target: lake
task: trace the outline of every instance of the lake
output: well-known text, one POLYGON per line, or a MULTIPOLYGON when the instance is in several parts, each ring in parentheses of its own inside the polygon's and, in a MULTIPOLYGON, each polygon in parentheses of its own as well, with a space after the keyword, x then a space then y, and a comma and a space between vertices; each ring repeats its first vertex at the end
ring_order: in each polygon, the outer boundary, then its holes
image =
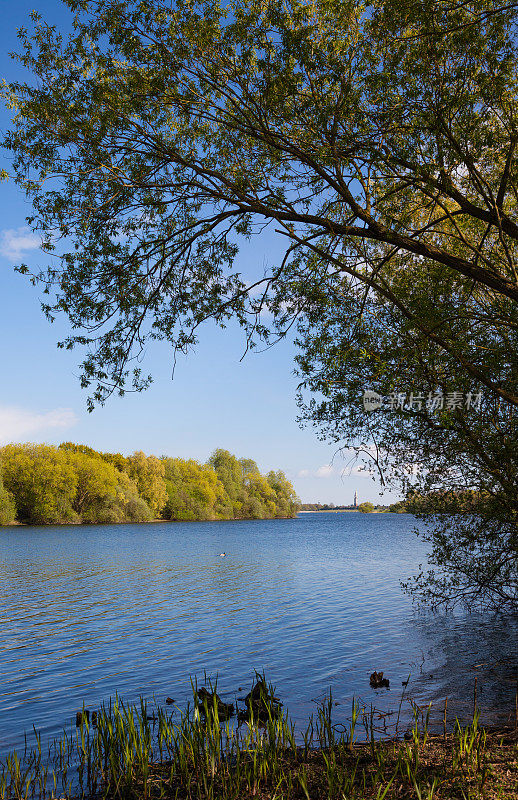
MULTIPOLYGON (((426 546, 412 533, 417 521, 409 514, 307 513, 290 520, 102 526, 21 527, 0 529, 0 756, 23 743, 24 731, 31 732, 33 724, 45 737, 57 735, 75 720, 75 712, 84 705, 92 710, 117 692, 128 701, 142 696, 161 705, 169 695, 182 708, 190 697, 189 676, 218 678, 218 690, 225 700, 248 692, 256 669, 264 670, 297 724, 303 724, 332 687, 335 721, 346 721, 354 697, 385 712, 399 708, 404 681, 411 675, 406 693, 418 703, 433 701, 441 714, 445 696, 450 714, 470 715, 476 675, 479 702, 487 721, 499 721, 514 713, 518 651, 518 617, 463 613, 439 615, 415 612, 398 584, 426 561, 426 546), (382 669, 390 681, 390 690, 372 690, 369 685, 369 674, 382 669)), ((402 715, 408 714, 409 704, 403 696, 402 715)))

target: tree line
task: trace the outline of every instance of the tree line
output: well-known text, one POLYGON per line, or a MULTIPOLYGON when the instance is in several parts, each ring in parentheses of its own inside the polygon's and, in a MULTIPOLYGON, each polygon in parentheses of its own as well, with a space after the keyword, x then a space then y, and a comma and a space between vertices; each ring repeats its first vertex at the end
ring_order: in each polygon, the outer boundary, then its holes
POLYGON ((375 505, 369 501, 364 501, 357 506, 351 505, 336 505, 333 503, 326 504, 318 503, 306 503, 301 505, 300 510, 303 511, 359 511, 365 513, 371 513, 375 511, 384 511, 391 510, 392 507, 387 508, 387 506, 381 505, 375 505))
POLYGON ((15 57, 30 79, 1 87, 14 121, 2 139, 13 158, 10 174, 32 203, 27 221, 53 259, 42 257, 33 275, 23 262, 16 267, 44 290, 46 318, 66 315, 73 329, 59 346, 81 348, 81 385, 90 389, 89 407, 105 402, 112 393, 145 389, 151 381, 139 362, 147 343, 163 338, 178 354, 191 350, 209 319, 224 328, 232 318, 243 327, 246 349, 268 345, 296 330, 300 418, 345 453, 353 451, 389 486, 404 494, 409 488, 436 500, 439 491, 478 493, 465 515, 444 513, 442 500, 422 524, 430 543, 430 571, 410 585, 416 599, 511 610, 518 608, 518 85, 518 5, 485 0, 430 2, 319 0, 214 3, 210 0, 63 0, 75 17, 70 36, 33 13, 31 27, 20 29, 20 51, 15 57), (285 241, 285 252, 265 267, 260 245, 267 227, 285 241), (237 253, 252 236, 259 236, 245 279, 237 253), (364 389, 384 399, 378 408, 365 408, 364 389))
POLYGON ((216 449, 205 465, 195 460, 149 455, 139 450, 130 456, 99 452, 87 446, 66 442, 57 447, 41 444, 10 444, 0 449, 0 526, 14 523, 39 524, 148 522, 155 519, 180 521, 283 518, 294 517, 299 507, 299 500, 292 485, 281 470, 261 474, 255 460, 237 457, 222 449, 216 449))

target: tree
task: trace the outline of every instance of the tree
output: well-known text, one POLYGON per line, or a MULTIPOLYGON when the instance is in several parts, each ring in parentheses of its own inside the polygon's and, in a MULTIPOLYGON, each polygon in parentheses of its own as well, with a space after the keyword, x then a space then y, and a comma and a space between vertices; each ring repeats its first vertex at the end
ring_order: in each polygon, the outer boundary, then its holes
POLYGON ((239 463, 242 469, 242 476, 245 481, 250 475, 255 474, 260 474, 260 472, 257 463, 253 459, 239 458, 239 463))
POLYGON ((247 518, 271 518, 276 516, 276 494, 266 478, 257 472, 249 475, 247 480, 246 489, 246 498, 241 509, 240 516, 247 518))
POLYGON ((127 473, 132 462, 120 454, 101 453, 87 446, 67 442, 60 445, 59 449, 66 452, 76 474, 78 484, 73 506, 84 523, 148 522, 154 517, 145 500, 139 496, 137 485, 127 473))
POLYGON ((86 455, 95 458, 103 458, 103 454, 86 445, 78 444, 71 442, 64 442, 60 444, 58 449, 70 453, 78 453, 86 455))
POLYGON ((0 450, 0 457, 2 464, 2 475, 5 488, 14 496, 19 520, 33 524, 60 524, 80 521, 79 516, 72 506, 77 488, 77 477, 65 453, 48 445, 27 444, 25 445, 7 445, 0 450))
POLYGON ((257 518, 292 517, 296 515, 300 503, 292 486, 282 471, 275 472, 271 471, 266 476, 262 476, 256 463, 251 459, 238 459, 228 451, 221 449, 216 449, 209 459, 209 465, 213 467, 232 505, 232 516, 236 518, 257 518))
POLYGON ((221 482, 233 506, 233 512, 232 516, 239 516, 242 504, 246 497, 246 493, 244 489, 243 468, 237 458, 228 451, 218 447, 212 454, 209 459, 208 463, 215 471, 217 476, 221 482))
POLYGON ((155 518, 159 516, 163 509, 167 500, 167 493, 164 478, 164 474, 165 470, 164 465, 156 456, 146 456, 142 451, 138 451, 127 458, 127 472, 129 476, 135 483, 138 489, 139 494, 147 504, 155 518))
POLYGON ((371 502, 365 501, 367 502, 363 502, 358 505, 358 511, 364 513, 372 513, 375 509, 374 510, 374 506, 371 502))
MULTIPOLYGON (((81 331, 62 345, 87 347, 81 382, 94 388, 91 403, 101 402, 114 390, 145 388, 149 379, 129 367, 148 339, 164 338, 183 351, 195 342, 199 326, 211 316, 223 325, 232 314, 244 325, 248 345, 285 333, 296 318, 301 321, 302 357, 308 359, 307 386, 315 386, 311 367, 314 351, 333 353, 347 382, 334 396, 336 426, 329 407, 322 431, 347 431, 368 372, 375 386, 395 390, 407 378, 424 380, 429 390, 484 392, 483 412, 466 423, 458 413, 437 417, 397 414, 397 424, 384 427, 380 414, 361 424, 368 438, 356 433, 340 442, 378 451, 375 423, 382 422, 381 444, 402 442, 398 452, 417 458, 399 465, 424 464, 423 475, 438 475, 437 464, 454 466, 464 487, 485 489, 500 499, 501 527, 492 534, 493 555, 505 544, 504 569, 515 569, 512 531, 516 528, 514 422, 518 399, 516 347, 518 282, 517 245, 516 5, 474 0, 458 3, 376 1, 368 7, 354 0, 255 4, 238 0, 223 9, 209 2, 164 4, 158 0, 66 0, 78 15, 73 36, 65 43, 58 32, 38 23, 33 37, 22 31, 22 62, 34 75, 34 85, 13 84, 4 91, 17 116, 4 144, 14 152, 14 176, 33 201, 32 224, 57 262, 39 276, 50 296, 45 310, 50 318, 62 310, 81 331), (240 241, 267 227, 276 228, 288 243, 285 258, 246 282, 233 266, 240 241), (347 311, 344 350, 337 352, 333 341, 308 339, 315 316, 340 302, 347 311), (480 448, 487 423, 490 427, 488 453, 480 448), (65 253, 61 241, 74 241, 74 249, 65 253), (350 358, 357 371, 342 369, 350 358), (263 308, 273 313, 267 328, 263 308)), ((445 569, 455 569, 455 561, 443 550, 445 569)))
POLYGON ((239 515, 244 518, 258 519, 275 517, 277 509, 276 506, 276 495, 267 479, 261 475, 256 462, 251 459, 242 458, 238 460, 242 470, 242 480, 244 487, 246 496, 243 501, 239 515))
POLYGON ((98 456, 88 455, 84 452, 79 451, 74 453, 68 452, 67 456, 68 462, 73 468, 76 478, 76 491, 72 506, 83 522, 96 522, 104 521, 101 510, 110 500, 115 498, 119 480, 119 475, 116 469, 105 462, 98 456))
POLYGON ((194 460, 186 460, 175 458, 166 458, 162 460, 165 468, 165 479, 168 497, 163 513, 167 519, 182 520, 207 520, 232 518, 232 505, 221 482, 212 467, 200 464, 194 460))
POLYGON ((102 523, 145 522, 152 519, 152 513, 146 502, 139 495, 136 483, 125 473, 121 473, 114 465, 90 448, 82 446, 75 446, 68 444, 63 448, 67 453, 69 462, 73 468, 77 479, 77 489, 72 505, 83 523, 102 523))
MULTIPOLYGON (((125 390, 129 364, 148 338, 167 338, 182 351, 195 341, 197 327, 210 316, 222 323, 234 313, 251 337, 269 335, 259 314, 265 303, 274 313, 276 334, 306 307, 308 288, 317 286, 324 270, 346 294, 354 287, 388 302, 413 325, 415 335, 435 342, 460 369, 507 403, 518 405, 517 392, 493 369, 491 356, 478 350, 476 360, 457 343, 455 326, 445 312, 440 328, 430 327, 418 304, 408 304, 404 286, 413 272, 424 273, 431 282, 446 275, 455 294, 474 292, 479 299, 478 333, 512 331, 518 284, 514 252, 518 234, 515 211, 516 177, 515 77, 516 69, 515 4, 497 6, 489 0, 470 0, 461 4, 377 0, 366 13, 363 3, 347 0, 322 3, 239 2, 223 9, 206 0, 164 5, 160 0, 64 0, 76 14, 74 34, 66 41, 34 13, 35 34, 22 33, 22 63, 33 72, 35 85, 13 84, 3 91, 17 115, 4 143, 14 154, 14 177, 34 201, 31 222, 59 263, 40 275, 53 299, 44 307, 50 319, 61 310, 83 331, 62 346, 86 345, 82 383, 95 386, 92 401, 102 401, 112 390, 125 390), (270 224, 277 227, 287 242, 286 258, 247 285, 232 266, 240 240, 270 224), (70 252, 54 249, 63 237, 75 244, 70 252), (496 297, 499 303, 484 310, 485 300, 496 297)), ((131 380, 135 389, 149 382, 136 367, 131 380)))
POLYGON ((397 501, 397 502, 389 505, 388 510, 389 513, 407 513, 407 509, 405 503, 402 501, 397 501))
MULTIPOLYGON (((508 405, 472 382, 467 374, 456 371, 447 354, 432 342, 417 338, 391 307, 372 298, 367 299, 360 320, 350 313, 355 298, 327 295, 324 286, 322 302, 316 300, 300 337, 299 373, 308 392, 301 390, 302 417, 316 425, 322 436, 363 455, 365 468, 375 468, 385 483, 398 485, 409 492, 404 507, 419 517, 421 534, 430 545, 430 571, 404 583, 418 601, 451 606, 461 601, 471 607, 515 608, 518 601, 518 507, 517 418, 508 405), (366 387, 377 394, 382 402, 376 410, 366 411, 361 398, 366 387)), ((494 370, 509 374, 509 386, 517 386, 511 362, 516 335, 499 342, 498 337, 483 340, 483 347, 491 350, 494 370)), ((421 291, 423 309, 432 317, 435 305, 458 302, 455 297, 448 298, 448 284, 428 283, 428 291, 421 291)), ((464 327, 459 326, 459 341, 476 343, 471 330, 470 309, 475 316, 475 300, 464 303, 464 327)), ((409 296, 416 288, 409 284, 409 296)))
POLYGON ((129 468, 129 463, 128 458, 123 455, 119 453, 99 453, 99 456, 105 461, 115 467, 118 471, 123 472, 128 472, 129 468))
POLYGON ((9 525, 15 521, 16 515, 16 509, 13 497, 4 487, 0 476, 0 526, 9 525))
POLYGON ((110 502, 109 507, 114 522, 150 522, 153 518, 153 513, 144 499, 139 495, 136 483, 125 473, 119 474, 119 480, 117 488, 116 500, 110 502))
POLYGON ((291 517, 295 515, 300 507, 300 501, 290 481, 287 480, 284 472, 280 470, 276 471, 272 471, 268 472, 266 477, 269 484, 275 492, 276 498, 276 510, 275 515, 278 517, 291 517))
POLYGON ((57 448, 44 445, 11 445, 0 449, 0 464, 6 484, 5 489, 0 472, 0 525, 13 523, 17 511, 19 521, 35 524, 57 524, 71 522, 93 524, 112 524, 128 522, 148 522, 159 515, 168 520, 215 520, 241 518, 268 518, 276 516, 294 516, 297 509, 293 488, 281 472, 273 473, 276 483, 273 489, 270 480, 260 475, 254 461, 255 469, 245 481, 241 463, 229 451, 217 450, 212 457, 234 494, 231 500, 212 465, 176 458, 146 456, 141 450, 128 457, 101 453, 87 446, 66 442, 57 448))

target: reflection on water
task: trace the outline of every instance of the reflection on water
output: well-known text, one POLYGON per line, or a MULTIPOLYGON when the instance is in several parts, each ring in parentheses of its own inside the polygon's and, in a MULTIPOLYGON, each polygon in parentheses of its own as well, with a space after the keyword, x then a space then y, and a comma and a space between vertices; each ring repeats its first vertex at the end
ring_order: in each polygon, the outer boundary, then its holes
POLYGON ((297 722, 305 722, 331 685, 336 703, 336 721, 346 719, 353 695, 382 709, 398 707, 403 681, 412 673, 407 691, 419 702, 442 702, 447 695, 452 713, 468 714, 472 711, 474 682, 477 676, 478 701, 491 721, 514 710, 518 656, 518 618, 460 615, 434 616, 413 613, 409 599, 400 592, 399 579, 407 577, 425 558, 424 546, 413 534, 414 519, 408 515, 345 514, 303 514, 297 520, 4 529, 0 532, 0 753, 19 745, 33 724, 46 734, 57 734, 84 704, 93 708, 117 692, 131 701, 141 695, 161 703, 170 695, 181 705, 188 700, 190 675, 219 675, 218 685, 224 697, 251 683, 254 668, 265 671, 297 722), (390 691, 369 689, 369 673, 382 669, 391 681, 390 691))
POLYGON ((518 616, 498 616, 473 613, 459 619, 452 615, 440 618, 440 626, 432 618, 424 619, 417 618, 414 623, 423 645, 424 661, 413 685, 420 695, 436 702, 447 696, 450 712, 464 718, 472 713, 475 700, 475 678, 477 703, 483 709, 486 722, 491 723, 515 720, 515 699, 518 688, 518 616))

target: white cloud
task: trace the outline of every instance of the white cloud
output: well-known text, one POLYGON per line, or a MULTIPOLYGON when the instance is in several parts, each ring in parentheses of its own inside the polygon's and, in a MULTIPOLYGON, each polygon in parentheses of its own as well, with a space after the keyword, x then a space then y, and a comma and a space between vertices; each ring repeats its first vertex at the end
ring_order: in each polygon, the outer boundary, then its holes
POLYGON ((39 413, 15 407, 0 406, 0 444, 19 441, 36 432, 43 430, 58 428, 69 428, 77 423, 77 418, 72 409, 60 408, 44 413, 39 413))
POLYGON ((333 474, 334 471, 332 466, 330 465, 323 465, 316 470, 316 477, 322 478, 326 478, 333 474))
POLYGON ((302 469, 297 473, 297 477, 302 478, 326 478, 330 476, 335 474, 334 468, 330 465, 323 465, 314 471, 306 469, 302 469))
POLYGON ((35 234, 27 227, 20 227, 16 229, 4 229, 0 234, 0 254, 6 258, 14 260, 20 259, 26 252, 37 249, 41 246, 41 238, 35 234))

